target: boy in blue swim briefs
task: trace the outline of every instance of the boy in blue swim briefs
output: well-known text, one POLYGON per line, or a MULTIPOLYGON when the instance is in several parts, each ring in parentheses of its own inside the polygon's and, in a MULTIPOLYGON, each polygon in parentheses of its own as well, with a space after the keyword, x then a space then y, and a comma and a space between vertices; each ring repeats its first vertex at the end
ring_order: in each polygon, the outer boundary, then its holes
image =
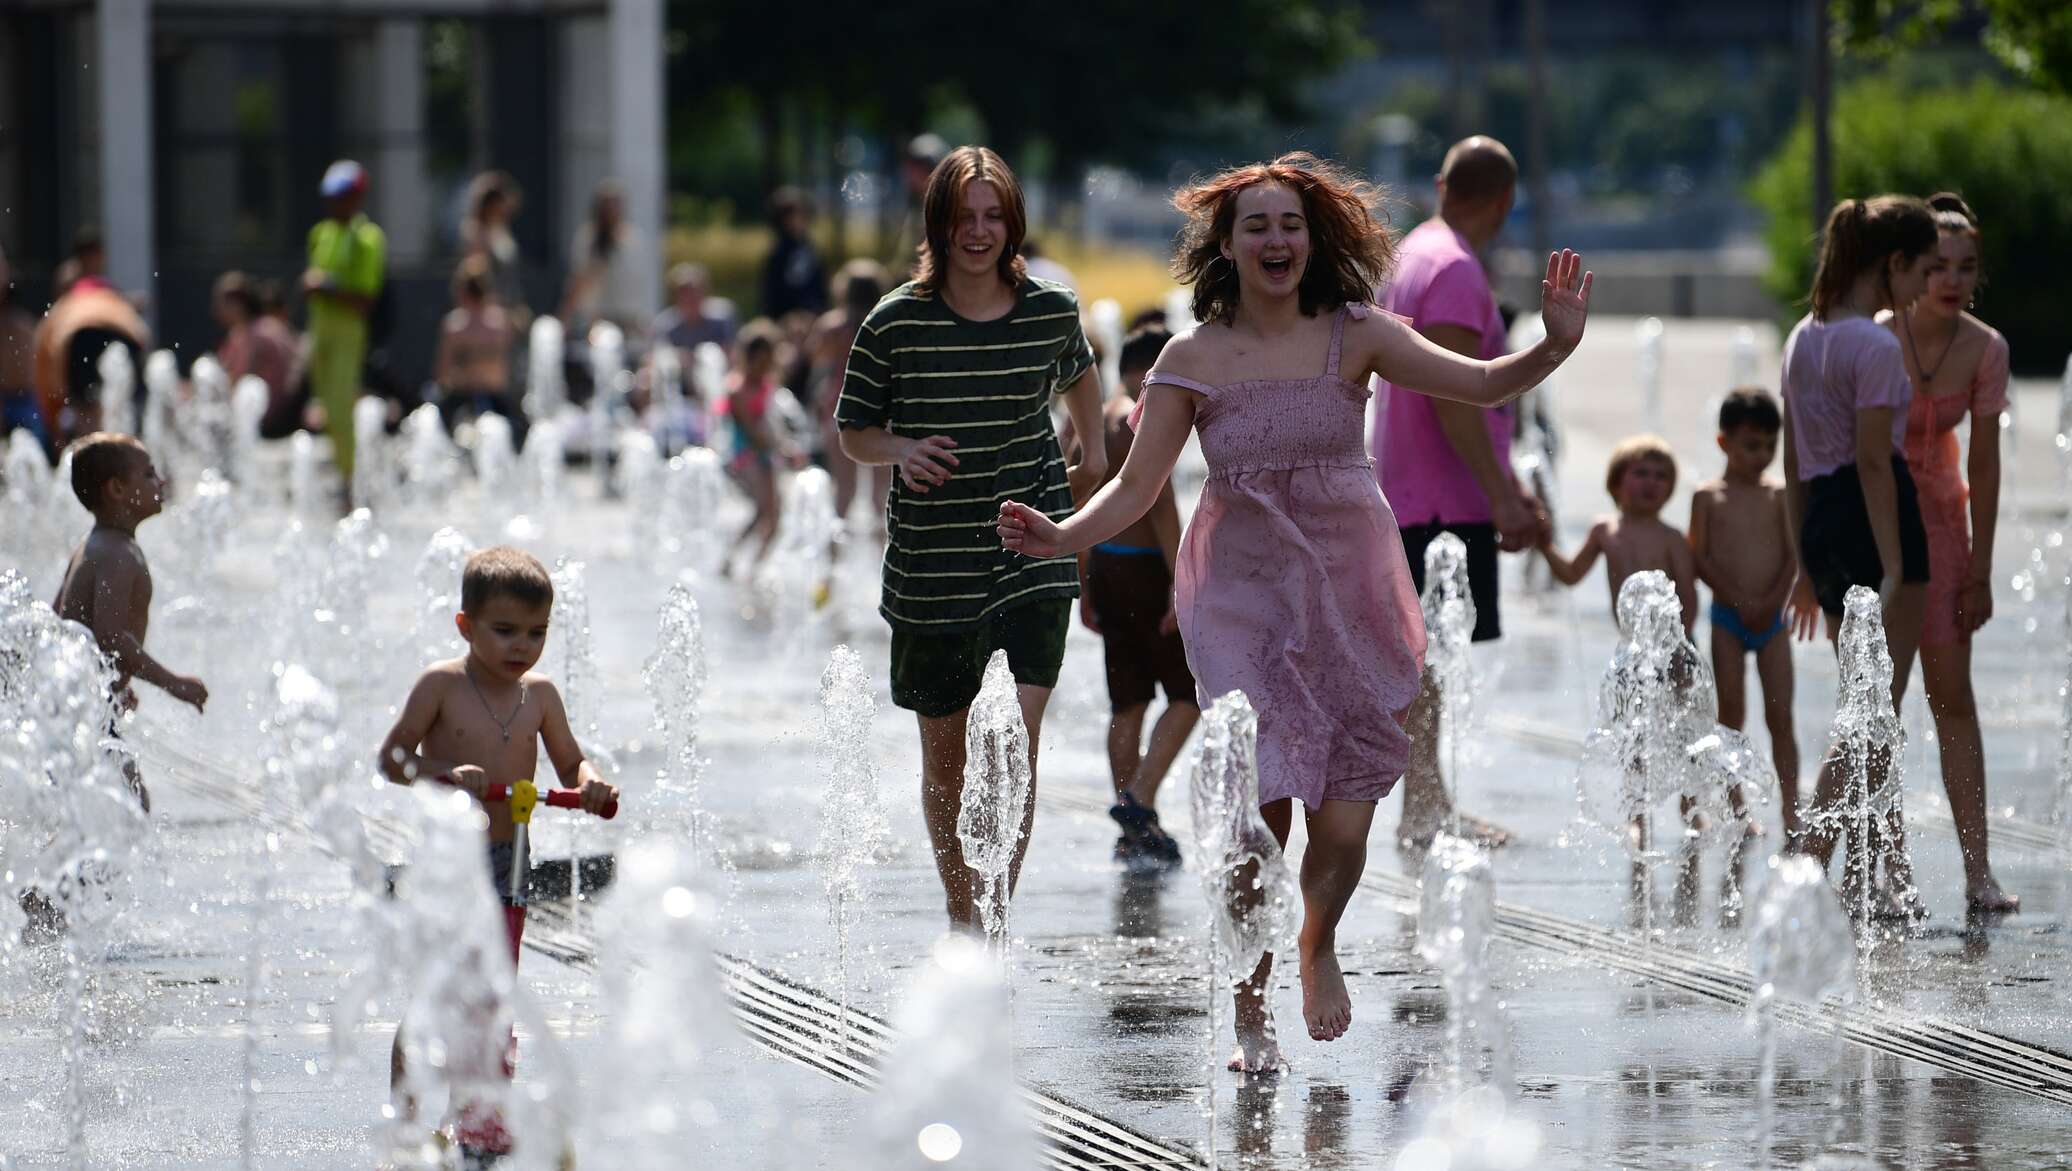
POLYGON ((1792 714, 1794 683, 1790 644, 1793 628, 1805 639, 1816 629, 1818 607, 1799 568, 1786 520, 1784 485, 1763 476, 1778 451, 1782 419, 1777 401, 1764 390, 1742 389, 1730 393, 1720 408, 1717 441, 1727 460, 1722 477, 1699 486, 1693 494, 1689 534, 1699 578, 1710 590, 1711 650, 1719 700, 1718 722, 1740 730, 1746 718, 1744 658, 1754 654, 1788 839, 1798 833, 1798 756, 1792 714))

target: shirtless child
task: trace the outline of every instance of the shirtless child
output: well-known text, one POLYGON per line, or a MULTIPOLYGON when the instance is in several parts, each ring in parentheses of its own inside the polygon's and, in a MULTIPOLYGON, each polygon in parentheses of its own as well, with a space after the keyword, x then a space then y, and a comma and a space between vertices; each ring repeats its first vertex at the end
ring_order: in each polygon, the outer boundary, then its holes
POLYGON ((1727 458, 1723 478, 1699 486, 1693 495, 1689 536, 1699 577, 1710 589, 1711 652, 1718 695, 1718 723, 1740 730, 1746 719, 1744 658, 1754 654, 1781 797, 1785 832, 1788 839, 1798 833, 1798 754, 1792 715, 1794 684, 1789 631, 1793 615, 1804 615, 1804 635, 1810 637, 1818 608, 1806 579, 1800 575, 1788 527, 1783 484, 1762 477, 1777 453, 1782 418, 1776 400, 1760 389, 1732 391, 1718 411, 1718 443, 1727 458), (1795 590, 1803 594, 1803 604, 1793 598, 1795 590))
MULTIPOLYGON (((1619 511, 1616 516, 1599 519, 1573 560, 1563 557, 1548 538, 1540 546, 1555 579, 1572 586, 1586 575, 1600 554, 1604 555, 1614 614, 1622 586, 1634 573, 1659 569, 1673 582, 1679 601, 1687 640, 1695 622, 1696 559, 1683 534, 1659 518, 1673 491, 1677 472, 1675 457, 1663 439, 1649 434, 1625 439, 1614 450, 1607 473, 1607 487, 1619 511)), ((1739 912, 1741 862, 1751 841, 1760 834, 1760 827, 1748 820, 1744 795, 1736 788, 1727 795, 1734 816, 1747 823, 1723 874, 1722 912, 1730 923, 1739 912)), ((1689 848, 1682 851, 1675 901, 1677 923, 1688 926, 1695 914, 1699 873, 1699 852, 1689 848)), ((1671 675, 1681 682, 1702 671, 1695 649, 1685 640, 1671 675)), ((1635 906, 1648 897, 1649 867, 1636 860, 1631 876, 1635 906)), ((1695 802, 1687 796, 1682 802, 1683 816, 1693 825, 1695 802)), ((1645 816, 1634 821, 1636 834, 1648 834, 1645 816)))
POLYGON ((1607 473, 1607 488, 1619 512, 1596 521, 1581 548, 1572 559, 1564 557, 1553 544, 1552 533, 1543 529, 1539 547, 1554 577, 1564 585, 1575 585, 1590 571, 1601 554, 1607 562, 1607 580, 1615 613, 1619 591, 1629 576, 1645 570, 1661 570, 1672 580, 1681 604, 1686 635, 1695 621, 1695 558, 1683 535, 1659 517, 1673 491, 1677 472, 1675 457, 1663 439, 1644 434, 1621 442, 1613 453, 1607 473))
MULTIPOLYGON (((98 431, 78 439, 70 447, 72 488, 79 501, 94 515, 95 525, 70 559, 53 607, 60 617, 85 625, 117 671, 116 696, 119 709, 134 708, 136 700, 129 681, 140 678, 201 712, 209 698, 206 686, 197 677, 178 674, 158 662, 144 648, 154 584, 136 533, 139 524, 162 511, 164 485, 145 446, 131 435, 98 431)), ((147 813, 150 799, 132 760, 125 761, 125 775, 147 813)))
MULTIPOLYGON (((1156 872, 1180 866, 1180 847, 1161 826, 1155 808, 1157 792, 1200 718, 1196 683, 1188 666, 1173 607, 1173 578, 1182 526, 1170 480, 1160 490, 1148 513, 1111 538, 1080 554, 1082 623, 1103 638, 1107 687, 1111 701, 1108 754, 1116 801, 1108 813, 1122 829, 1113 854, 1129 873, 1156 872), (1147 747, 1143 734, 1148 708, 1162 685, 1167 707, 1154 723, 1147 747)), ((1102 406, 1110 481, 1126 462, 1134 437, 1128 420, 1143 382, 1172 335, 1162 326, 1147 326, 1128 335, 1119 355, 1120 390, 1102 406)), ((1071 444, 1069 420, 1062 441, 1071 444)))
MULTIPOLYGON (((553 598, 552 582, 539 560, 519 550, 501 546, 475 552, 465 563, 457 628, 469 647, 466 657, 433 663, 422 672, 378 754, 378 766, 389 780, 404 785, 423 778, 449 783, 480 799, 487 785, 506 785, 533 778, 542 741, 561 786, 578 789, 584 812, 599 814, 617 801, 617 789, 600 778, 574 736, 560 695, 550 680, 532 670, 543 654, 553 598)), ((485 803, 488 818, 487 863, 503 912, 515 965, 525 921, 526 892, 511 888, 514 832, 507 802, 485 803)), ((400 1094, 404 1071, 401 1035, 392 1051, 392 1093, 400 1094)), ((403 1121, 414 1120, 416 1103, 403 1096, 396 1105, 403 1121)))

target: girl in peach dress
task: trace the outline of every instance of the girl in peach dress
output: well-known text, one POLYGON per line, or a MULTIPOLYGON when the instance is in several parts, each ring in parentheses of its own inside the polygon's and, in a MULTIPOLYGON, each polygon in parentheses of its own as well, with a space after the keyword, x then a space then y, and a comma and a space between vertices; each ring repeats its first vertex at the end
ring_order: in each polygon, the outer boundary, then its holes
POLYGON ((2008 405, 2009 351, 2003 335, 1967 312, 1980 280, 1978 224, 1969 206, 1957 195, 1945 193, 1930 198, 1940 237, 1923 296, 1888 320, 1900 340, 1914 390, 1905 431, 1905 457, 1917 481, 1930 565, 1920 643, 1921 668, 1941 757, 1941 769, 1963 860, 1968 909, 1986 914, 2018 911, 2019 899, 2000 888, 1989 862, 1984 755, 1976 700, 1971 687, 1971 638, 1992 614, 1991 569, 2000 485, 1999 418, 2008 405), (1956 427, 1970 416, 1969 458, 1961 460, 1956 427))

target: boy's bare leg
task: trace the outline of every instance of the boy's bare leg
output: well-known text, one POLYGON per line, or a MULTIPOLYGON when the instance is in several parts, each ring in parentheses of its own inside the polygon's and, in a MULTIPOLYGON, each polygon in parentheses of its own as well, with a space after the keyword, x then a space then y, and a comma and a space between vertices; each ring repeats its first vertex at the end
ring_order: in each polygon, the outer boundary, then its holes
POLYGON ((1118 795, 1129 789, 1137 775, 1142 758, 1141 748, 1143 724, 1149 705, 1145 703, 1112 712, 1107 735, 1107 752, 1113 786, 1118 795))
POLYGON ((960 812, 965 758, 967 709, 940 717, 918 716, 922 748, 922 808, 940 880, 944 888, 946 912, 952 928, 977 933, 981 928, 977 910, 974 872, 966 865, 956 823, 960 812))
POLYGON ((1306 1023, 1313 1040, 1334 1041, 1349 1029, 1352 1018, 1351 1004, 1335 950, 1335 931, 1365 869, 1367 839, 1374 813, 1374 802, 1326 800, 1320 809, 1307 813, 1305 821, 1308 839, 1300 873, 1305 915, 1298 946, 1306 1023))
POLYGON ((1172 701, 1154 724, 1148 745, 1143 753, 1129 790, 1139 803, 1147 808, 1153 807, 1159 788, 1200 718, 1200 709, 1192 702, 1172 701))
POLYGON ((406 1067, 400 1025, 392 1042, 391 1063, 391 1099, 396 1111, 395 1122, 404 1124, 417 1122, 418 1106, 415 1098, 405 1089, 406 1067))
MULTIPOLYGON (((1234 1024, 1237 1048, 1227 1065, 1230 1071, 1256 1073, 1278 1069, 1282 1063, 1271 1013, 1271 977, 1274 959, 1270 952, 1262 957, 1252 974, 1238 985, 1234 993, 1234 1024)), ((1285 851, 1291 830, 1294 800, 1288 799, 1261 806, 1262 818, 1285 851)), ((1248 867, 1233 884, 1235 909, 1241 912, 1263 895, 1252 880, 1257 867, 1248 867)))
POLYGON ((1017 684, 1017 696, 1028 736, 1029 750, 1030 788, 1018 839, 1012 858, 1009 879, 1009 895, 1017 888, 1020 873, 1032 838, 1037 800, 1037 765, 1041 726, 1051 692, 1050 688, 1017 684))
POLYGON ((1686 795, 1680 802, 1681 823, 1686 831, 1677 851, 1678 875, 1672 905, 1673 922, 1681 928, 1696 925, 1701 872, 1701 859, 1698 843, 1703 820, 1696 810, 1696 802, 1686 795))
POLYGON ((1740 639, 1715 625, 1711 631, 1711 653, 1718 704, 1717 723, 1739 731, 1744 728, 1746 715, 1744 652, 1740 639))
MULTIPOLYGON (((975 873, 966 863, 957 830, 964 780, 968 708, 942 717, 918 716, 923 756, 922 807, 939 876, 944 888, 946 909, 952 929, 980 931, 975 873)), ((1033 829, 1036 800, 1036 767, 1041 721, 1051 689, 1022 685, 1016 691, 1029 737, 1031 789, 1009 871, 1009 894, 1015 890, 1033 829)))
POLYGON ((1762 692, 1764 719, 1771 743, 1773 764, 1779 781, 1779 802, 1787 841, 1800 832, 1798 800, 1800 762, 1793 718, 1795 682, 1788 632, 1772 637, 1756 655, 1756 669, 1762 692))

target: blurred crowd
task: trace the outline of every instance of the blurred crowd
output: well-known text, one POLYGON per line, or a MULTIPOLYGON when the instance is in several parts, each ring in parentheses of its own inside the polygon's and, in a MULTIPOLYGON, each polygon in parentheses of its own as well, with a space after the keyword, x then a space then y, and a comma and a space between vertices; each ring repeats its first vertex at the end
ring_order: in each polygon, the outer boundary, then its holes
MULTIPOLYGON (((512 226, 525 204, 517 182, 499 170, 477 175, 464 193, 443 316, 398 320, 386 236, 366 211, 368 190, 379 178, 351 159, 333 163, 317 181, 326 214, 308 232, 305 268, 293 275, 227 270, 213 284, 210 313, 219 331, 212 353, 231 384, 252 375, 268 390, 261 437, 279 439, 303 429, 324 436, 343 485, 352 480, 352 404, 365 395, 388 400, 390 427, 423 403, 434 404, 453 431, 485 413, 504 415, 521 444, 533 414, 549 408, 527 385, 540 377, 532 354, 535 322, 551 316, 561 357, 552 409, 579 408, 586 417, 650 431, 665 454, 690 445, 714 445, 745 492, 774 512, 777 472, 811 463, 828 468, 844 515, 859 490, 857 469, 840 452, 832 419, 848 348, 864 315, 907 275, 920 238, 919 195, 945 144, 924 134, 908 150, 910 213, 890 243, 887 261, 854 259, 832 270, 813 238, 815 207, 801 191, 782 187, 767 201, 771 243, 761 266, 753 314, 715 292, 706 266, 689 260, 668 268, 658 304, 641 277, 658 244, 626 217, 624 192, 610 179, 598 184, 559 268, 567 274, 554 304, 529 303, 521 273, 553 258, 524 257, 512 226), (429 378, 399 377, 387 351, 410 330, 434 332, 429 378), (603 413, 590 410, 600 376, 609 379, 603 413)), ((139 304, 107 280, 100 234, 85 229, 54 276, 51 304, 40 308, 19 303, 0 254, 0 399, 6 431, 28 431, 54 462, 70 441, 102 427, 103 356, 111 345, 129 351, 132 371, 142 371, 154 340, 139 304)), ((1030 248, 1032 271, 1069 281, 1071 275, 1030 248)), ((579 460, 594 449, 572 435, 565 449, 579 460)), ((140 377, 132 383, 140 418, 145 390, 140 377)), ((869 496, 883 496, 882 474, 869 496)))

